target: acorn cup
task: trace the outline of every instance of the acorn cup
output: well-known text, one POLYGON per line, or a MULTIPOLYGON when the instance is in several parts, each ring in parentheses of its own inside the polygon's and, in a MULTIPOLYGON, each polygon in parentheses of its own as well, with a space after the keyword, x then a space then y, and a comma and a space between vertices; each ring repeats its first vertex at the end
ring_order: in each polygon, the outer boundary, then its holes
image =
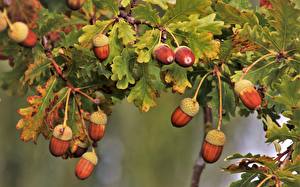
POLYGON ((84 5, 85 1, 86 0, 66 0, 67 5, 70 9, 74 10, 78 10, 84 5))
POLYGON ((186 126, 199 111, 199 103, 191 98, 184 98, 181 102, 180 106, 176 108, 172 115, 171 120, 173 126, 178 128, 186 126))
POLYGON ((25 23, 21 22, 16 22, 12 24, 12 28, 9 29, 8 34, 9 38, 23 46, 31 48, 35 46, 37 42, 37 37, 35 33, 30 29, 28 27, 25 23))
POLYGON ((74 158, 78 158, 80 157, 85 153, 87 152, 89 145, 88 143, 80 141, 76 141, 72 147, 71 153, 72 151, 72 155, 74 158))
POLYGON ((201 153, 203 158, 205 162, 209 163, 213 163, 217 161, 220 157, 222 153, 223 147, 225 143, 226 139, 226 137, 224 133, 222 131, 214 129, 215 130, 210 130, 207 134, 203 143, 201 153))
POLYGON ((193 52, 189 47, 185 46, 180 46, 176 48, 175 53, 175 60, 177 64, 183 67, 190 67, 194 64, 195 60, 195 56, 193 52))
POLYGON ((171 64, 174 60, 175 58, 175 54, 173 50, 166 44, 158 44, 154 47, 153 52, 153 56, 155 59, 163 64, 167 65, 171 64))
POLYGON ((97 155, 93 152, 88 152, 84 154, 83 154, 79 161, 78 162, 75 168, 75 175, 76 175, 78 179, 83 180, 87 179, 92 173, 94 169, 97 164, 98 160, 97 155))
POLYGON ((93 39, 93 50, 96 57, 101 61, 103 61, 108 58, 110 51, 109 44, 109 40, 107 36, 103 34, 97 34, 93 39))
POLYGON ((254 110, 259 108, 262 102, 261 96, 255 88, 253 84, 248 80, 244 80, 246 79, 236 82, 235 85, 234 90, 241 100, 246 107, 251 110, 254 110))
POLYGON ((71 128, 67 126, 65 127, 62 125, 58 125, 54 128, 53 133, 53 134, 50 140, 49 149, 52 155, 58 157, 64 155, 68 150, 70 145, 70 141, 72 138, 72 132, 71 128))
POLYGON ((1 12, 0 10, 0 32, 4 31, 7 27, 8 26, 7 22, 4 17, 2 13, 1 12))
POLYGON ((107 123, 107 115, 102 111, 98 111, 93 113, 92 114, 90 118, 91 123, 88 130, 90 138, 95 142, 96 142, 102 139, 104 135, 105 131, 105 126, 107 123))

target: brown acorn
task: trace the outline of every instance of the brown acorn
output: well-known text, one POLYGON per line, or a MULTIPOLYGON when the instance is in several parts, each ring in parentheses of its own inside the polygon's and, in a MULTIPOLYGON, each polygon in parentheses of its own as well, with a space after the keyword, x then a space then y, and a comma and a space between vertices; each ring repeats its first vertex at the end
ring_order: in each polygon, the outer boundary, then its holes
POLYGON ((88 152, 84 154, 83 155, 80 159, 75 168, 75 174, 79 180, 80 179, 83 180, 88 178, 92 173, 94 169, 97 164, 98 160, 97 155, 93 152, 88 152))
POLYGON ((255 88, 253 84, 248 80, 244 80, 246 79, 242 80, 241 80, 235 83, 235 85, 234 89, 236 93, 239 97, 243 103, 248 109, 253 110, 259 108, 262 102, 261 96, 255 88))
POLYGON ((78 158, 82 156, 87 151, 89 146, 87 142, 83 142, 78 140, 79 141, 77 141, 73 144, 71 152, 72 152, 72 156, 75 158, 78 158))
POLYGON ((224 133, 222 131, 214 129, 215 130, 210 130, 207 134, 203 143, 201 153, 203 158, 205 162, 209 163, 213 163, 217 161, 220 157, 222 153, 223 147, 225 143, 226 139, 226 137, 224 133))
POLYGON ((105 131, 105 126, 107 123, 107 115, 102 111, 98 111, 93 113, 92 114, 90 118, 91 123, 89 127, 89 135, 92 140, 96 142, 102 139, 104 135, 105 131))
POLYGON ((28 27, 25 23, 21 22, 16 22, 12 24, 12 27, 8 32, 9 37, 14 41, 22 45, 22 46, 31 48, 35 46, 37 42, 37 37, 35 33, 31 30, 28 27))
POLYGON ((175 58, 175 54, 173 50, 166 44, 158 44, 154 47, 153 52, 153 56, 155 59, 163 64, 167 65, 172 63, 173 62, 175 58))
POLYGON ((53 133, 53 134, 50 140, 49 149, 52 155, 58 157, 64 155, 68 150, 70 145, 70 141, 72 138, 72 132, 71 128, 67 126, 65 127, 62 125, 58 125, 54 128, 53 133))
POLYGON ((174 127, 183 127, 188 124, 188 122, 192 120, 192 119, 199 111, 199 103, 195 100, 191 98, 186 98, 182 100, 180 106, 176 108, 176 109, 173 113, 171 119, 171 121, 174 127))
POLYGON ((107 36, 103 34, 97 34, 93 39, 93 50, 96 57, 101 61, 103 61, 108 58, 110 51, 109 44, 109 40, 107 36))
POLYGON ((183 67, 190 67, 194 64, 195 60, 195 56, 193 52, 189 47, 185 46, 180 46, 176 48, 175 53, 175 60, 177 63, 179 65, 183 67))
POLYGON ((8 26, 7 22, 4 17, 2 13, 1 12, 0 10, 0 32, 4 31, 7 27, 8 26))
POLYGON ((66 0, 66 2, 69 8, 73 10, 78 10, 82 7, 85 2, 85 0, 66 0))

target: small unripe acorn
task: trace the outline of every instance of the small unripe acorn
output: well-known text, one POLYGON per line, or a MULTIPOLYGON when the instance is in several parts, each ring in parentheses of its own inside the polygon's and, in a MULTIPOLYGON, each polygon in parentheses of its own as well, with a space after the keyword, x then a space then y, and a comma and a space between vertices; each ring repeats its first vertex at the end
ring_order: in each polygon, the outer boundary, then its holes
POLYGON ((175 60, 180 66, 185 67, 189 67, 193 65, 195 61, 195 56, 193 52, 189 47, 185 46, 180 46, 176 48, 175 53, 175 60))
POLYGON ((91 123, 88 130, 90 138, 94 141, 96 142, 102 139, 104 135, 105 131, 105 126, 107 123, 107 115, 102 111, 98 111, 93 113, 92 114, 90 118, 91 123))
POLYGON ((97 155, 93 152, 88 152, 84 154, 83 154, 79 161, 78 162, 75 169, 75 174, 79 179, 83 180, 89 177, 92 173, 94 169, 97 164, 98 160, 97 155))
POLYGON ((261 104, 262 100, 260 95, 252 83, 248 80, 243 79, 235 83, 235 85, 234 89, 236 93, 239 97, 243 103, 248 109, 253 110, 259 108, 261 104))
POLYGON ((189 123, 192 119, 199 111, 199 103, 195 100, 191 98, 186 98, 182 100, 180 106, 176 108, 172 115, 171 120, 173 126, 176 127, 183 127, 189 123))
POLYGON ((173 50, 166 44, 158 44, 154 47, 153 52, 153 57, 158 61, 166 65, 170 64, 174 61, 175 57, 175 54, 173 50))
POLYGON ((103 61, 108 58, 110 51, 109 44, 109 40, 107 36, 103 34, 97 34, 93 39, 93 50, 96 57, 101 61, 103 61))
POLYGON ((68 150, 70 145, 70 141, 72 138, 72 132, 71 128, 67 126, 65 127, 62 125, 58 125, 54 128, 53 133, 53 134, 50 140, 49 149, 52 155, 57 157, 60 156, 64 155, 68 150))
POLYGON ((7 27, 8 26, 7 22, 1 12, 0 10, 0 32, 4 31, 7 27))
POLYGON ((76 141, 73 146, 72 149, 73 149, 72 152, 72 156, 76 158, 78 158, 82 156, 87 151, 89 146, 88 143, 80 141, 76 141))
POLYGON ((16 22, 12 24, 12 27, 8 32, 9 37, 14 41, 20 44, 25 47, 30 47, 30 48, 35 46, 37 42, 37 37, 35 33, 31 30, 28 27, 25 23, 21 22, 16 22))
POLYGON ((66 0, 66 2, 69 8, 73 10, 79 10, 83 5, 85 1, 86 0, 66 0))
POLYGON ((201 153, 203 158, 205 162, 209 163, 213 163, 217 161, 220 157, 222 153, 223 147, 225 143, 226 139, 226 137, 224 133, 222 131, 214 129, 215 130, 210 130, 207 134, 203 143, 201 153))

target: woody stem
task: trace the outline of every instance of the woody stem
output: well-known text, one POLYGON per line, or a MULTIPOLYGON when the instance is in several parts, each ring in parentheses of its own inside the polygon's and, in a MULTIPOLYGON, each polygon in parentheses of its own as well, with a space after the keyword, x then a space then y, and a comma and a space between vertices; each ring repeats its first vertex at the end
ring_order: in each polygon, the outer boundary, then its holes
POLYGON ((255 65, 268 57, 273 55, 273 53, 269 53, 261 57, 254 62, 249 66, 247 67, 240 79, 241 81, 247 74, 255 65))
POLYGON ((193 100, 196 101, 198 95, 200 90, 201 86, 208 75, 212 73, 213 72, 209 72, 203 76, 199 83, 195 93, 193 97, 193 100))
POLYGON ((218 81, 219 98, 219 109, 218 124, 217 129, 220 130, 221 128, 222 123, 222 119, 223 115, 222 116, 223 106, 222 91, 222 87, 221 74, 218 68, 216 67, 215 66, 215 71, 218 81))

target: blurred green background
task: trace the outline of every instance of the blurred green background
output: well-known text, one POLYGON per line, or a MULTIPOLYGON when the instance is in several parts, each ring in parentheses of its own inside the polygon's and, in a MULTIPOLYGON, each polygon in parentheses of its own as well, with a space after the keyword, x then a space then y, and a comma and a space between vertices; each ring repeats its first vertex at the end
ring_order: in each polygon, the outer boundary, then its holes
MULTIPOLYGON (((163 94, 159 101, 159 106, 147 113, 141 113, 132 105, 125 102, 114 107, 112 116, 110 118, 105 138, 99 144, 98 154, 102 158, 94 173, 87 181, 78 181, 73 173, 76 160, 65 160, 51 156, 48 150, 48 142, 40 137, 37 145, 30 143, 25 143, 19 140, 19 132, 14 128, 19 118, 16 110, 21 107, 26 106, 26 97, 10 97, 0 90, 0 117, 1 121, 0 142, 1 149, 0 158, 0 187, 65 187, 69 186, 77 187, 186 187, 190 185, 193 165, 198 155, 203 137, 203 115, 198 115, 186 128, 180 129, 173 128, 170 122, 170 115, 178 104, 182 96, 163 94)), ((254 115, 248 118, 237 118, 232 120, 230 124, 226 124, 224 129, 228 139, 222 157, 219 162, 207 166, 201 178, 200 187, 222 187, 229 186, 230 182, 239 178, 239 175, 231 175, 222 171, 222 167, 226 167, 230 163, 222 161, 225 157, 235 152, 249 153, 275 154, 273 146, 264 144, 264 134, 261 122, 256 120, 254 115)), ((4 62, 0 63, 0 73, 9 70, 8 65, 4 62)), ((58 1, 50 1, 55 7, 58 1)))

